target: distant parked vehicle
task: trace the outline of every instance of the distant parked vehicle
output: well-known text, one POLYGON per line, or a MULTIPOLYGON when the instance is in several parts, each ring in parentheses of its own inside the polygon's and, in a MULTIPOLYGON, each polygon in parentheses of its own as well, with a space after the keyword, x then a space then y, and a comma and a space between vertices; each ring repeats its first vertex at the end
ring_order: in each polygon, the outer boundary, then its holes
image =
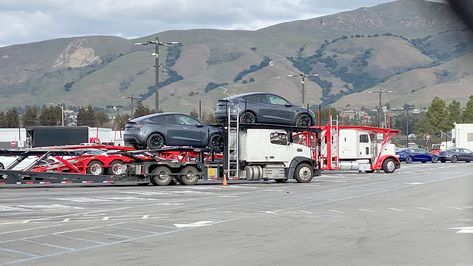
POLYGON ((307 127, 313 125, 315 121, 315 116, 312 111, 295 105, 283 98, 275 94, 259 92, 236 95, 218 100, 215 116, 216 120, 221 123, 227 119, 227 106, 239 108, 238 116, 240 123, 251 124, 257 123, 276 124, 281 124, 302 127, 307 127))
POLYGON ((125 144, 131 145, 137 149, 159 149, 165 146, 180 146, 203 147, 209 147, 216 150, 221 150, 223 147, 223 135, 221 128, 201 123, 196 119, 188 115, 177 113, 159 113, 144 116, 132 119, 126 123, 124 135, 125 144))
POLYGON ((473 160, 473 152, 468 149, 462 148, 450 148, 439 153, 439 158, 440 162, 444 163, 447 161, 451 161, 449 162, 455 163, 458 161, 464 161, 468 163, 473 160))
POLYGON ((400 161, 404 161, 409 164, 415 161, 419 161, 423 163, 429 162, 436 163, 438 162, 439 158, 437 155, 430 153, 423 149, 417 148, 407 148, 396 151, 396 154, 400 156, 399 157, 400 161))

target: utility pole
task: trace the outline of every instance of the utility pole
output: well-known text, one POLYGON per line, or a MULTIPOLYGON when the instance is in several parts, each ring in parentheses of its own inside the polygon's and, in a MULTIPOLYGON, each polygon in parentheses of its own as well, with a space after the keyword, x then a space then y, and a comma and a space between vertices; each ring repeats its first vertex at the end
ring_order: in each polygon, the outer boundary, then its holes
POLYGON ((298 75, 292 74, 288 74, 288 77, 296 77, 300 76, 301 78, 301 95, 302 105, 305 105, 305 78, 308 77, 313 77, 318 76, 318 74, 310 75, 308 75, 304 73, 299 73, 298 75))
POLYGON ((155 60, 155 112, 159 112, 160 109, 159 104, 160 97, 159 96, 159 74, 160 70, 159 55, 159 46, 164 46, 178 44, 180 43, 175 41, 171 42, 164 42, 159 40, 159 37, 156 37, 154 41, 148 41, 141 43, 136 43, 133 45, 147 45, 154 44, 155 46, 155 51, 152 55, 154 56, 155 60))
POLYGON ((382 127, 382 94, 385 93, 390 93, 393 91, 384 91, 380 89, 379 89, 375 91, 370 91, 367 93, 377 93, 379 94, 378 111, 378 127, 382 127))
POLYGON ((130 117, 133 118, 134 112, 134 100, 137 99, 142 99, 142 97, 140 96, 136 96, 136 97, 132 95, 128 96, 123 96, 120 98, 125 99, 130 99, 130 106, 131 112, 130 110, 131 114, 130 117))

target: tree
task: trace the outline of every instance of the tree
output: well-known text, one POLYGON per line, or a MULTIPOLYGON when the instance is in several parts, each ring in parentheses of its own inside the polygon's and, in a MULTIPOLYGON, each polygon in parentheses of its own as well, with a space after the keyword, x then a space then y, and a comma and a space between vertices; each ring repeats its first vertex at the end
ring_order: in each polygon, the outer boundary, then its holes
POLYGON ((126 122, 130 119, 130 116, 128 114, 124 114, 122 115, 117 115, 114 120, 113 123, 113 128, 116 130, 124 130, 126 122))
POLYGON ((6 118, 6 127, 11 128, 15 128, 20 127, 20 125, 19 116, 17 111, 16 108, 12 108, 8 110, 7 111, 5 116, 6 118))
POLYGON ((208 113, 204 112, 202 115, 202 122, 209 124, 216 124, 216 120, 214 114, 212 113, 208 113))
POLYGON ((190 112, 190 116, 191 116, 197 119, 199 118, 199 116, 198 112, 194 109, 190 112))
POLYGON ((146 105, 144 105, 140 102, 136 107, 133 117, 135 118, 138 117, 150 114, 150 108, 146 105))
POLYGON ((61 109, 55 106, 43 106, 43 108, 39 116, 40 125, 45 126, 56 126, 61 125, 61 118, 62 114, 61 109))
POLYGON ((454 127, 454 123, 460 123, 461 121, 461 112, 460 103, 457 101, 454 100, 448 105, 447 110, 447 117, 444 122, 443 125, 445 128, 452 128, 454 127))
POLYGON ((430 106, 429 106, 425 116, 426 122, 424 126, 425 133, 436 133, 440 131, 445 131, 451 129, 446 127, 444 122, 447 117, 446 101, 436 96, 432 101, 430 106))
POLYGON ((88 126, 93 127, 97 126, 96 118, 95 117, 95 113, 91 105, 90 105, 86 107, 81 107, 77 115, 77 126, 88 126))
POLYGON ((103 111, 99 111, 95 113, 96 122, 97 126, 103 126, 109 122, 110 120, 109 116, 103 111))
POLYGON ((465 109, 463 113, 462 120, 462 122, 467 123, 473 123, 473 95, 470 96, 465 109))
POLYGON ((23 117, 23 126, 25 127, 37 125, 38 120, 39 112, 38 108, 35 106, 27 106, 26 109, 25 113, 23 117))
POLYGON ((0 128, 4 128, 7 127, 7 122, 6 117, 4 112, 2 112, 4 111, 0 112, 0 128))

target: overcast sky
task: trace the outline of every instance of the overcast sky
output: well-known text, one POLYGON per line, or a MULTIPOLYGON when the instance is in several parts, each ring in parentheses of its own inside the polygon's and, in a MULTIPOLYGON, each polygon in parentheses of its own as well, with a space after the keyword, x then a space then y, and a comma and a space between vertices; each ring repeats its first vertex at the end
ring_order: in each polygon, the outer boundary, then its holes
POLYGON ((167 30, 204 28, 223 29, 243 29, 252 30, 287 21, 311 18, 347 10, 389 2, 391 0, 0 0, 0 20, 2 24, 0 31, 0 46, 65 37, 88 35, 112 35, 130 38, 143 36, 167 30))

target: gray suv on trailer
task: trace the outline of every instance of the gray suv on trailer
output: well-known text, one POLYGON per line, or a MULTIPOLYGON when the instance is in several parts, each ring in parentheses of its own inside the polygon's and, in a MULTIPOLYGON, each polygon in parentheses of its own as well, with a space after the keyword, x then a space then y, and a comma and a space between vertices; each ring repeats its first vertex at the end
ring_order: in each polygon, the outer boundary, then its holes
POLYGON ((209 147, 215 150, 221 150, 223 147, 223 132, 221 128, 205 124, 190 116, 178 113, 159 113, 157 114, 152 114, 132 119, 126 122, 124 137, 125 144, 131 145, 137 149, 159 149, 165 146, 181 146, 204 147, 209 147))
POLYGON ((306 109, 292 104, 288 101, 280 96, 274 94, 261 92, 255 92, 236 95, 218 100, 215 116, 216 120, 221 123, 225 122, 227 118, 227 106, 234 108, 238 108, 239 112, 238 115, 241 123, 250 124, 256 123, 279 124, 302 127, 307 127, 315 124, 315 115, 310 109, 306 109))

